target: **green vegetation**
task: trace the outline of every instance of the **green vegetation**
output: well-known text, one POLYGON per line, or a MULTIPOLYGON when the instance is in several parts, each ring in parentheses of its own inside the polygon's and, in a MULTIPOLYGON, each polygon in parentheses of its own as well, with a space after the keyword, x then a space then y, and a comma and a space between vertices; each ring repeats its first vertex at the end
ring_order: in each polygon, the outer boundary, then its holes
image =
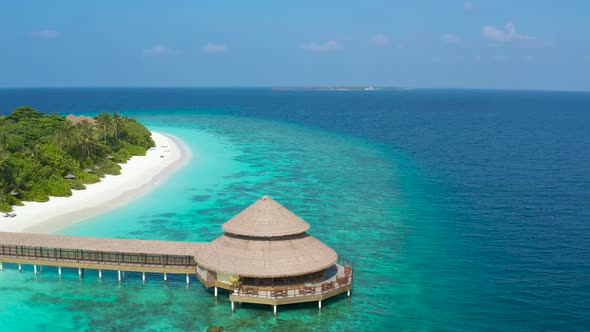
POLYGON ((124 163, 134 155, 146 155, 146 150, 154 145, 151 134, 142 124, 131 118, 118 114, 100 113, 94 119, 87 117, 70 119, 56 114, 45 114, 27 106, 21 106, 6 116, 0 116, 0 211, 4 212, 11 211, 13 205, 22 205, 22 201, 47 201, 50 196, 71 196, 72 190, 84 190, 86 184, 97 183, 105 174, 120 175, 120 166, 116 163, 124 163))

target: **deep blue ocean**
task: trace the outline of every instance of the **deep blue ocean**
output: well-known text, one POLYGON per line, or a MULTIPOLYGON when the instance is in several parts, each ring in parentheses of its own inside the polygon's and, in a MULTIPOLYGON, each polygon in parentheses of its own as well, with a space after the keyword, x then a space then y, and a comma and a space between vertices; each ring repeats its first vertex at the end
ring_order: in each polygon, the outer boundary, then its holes
POLYGON ((79 280, 74 270, 60 281, 49 267, 38 279, 30 272, 19 273, 12 266, 0 273, 0 316, 4 330, 205 330, 211 326, 222 326, 227 330, 456 331, 590 331, 590 92, 563 92, 470 90, 324 91, 277 91, 267 88, 59 88, 53 89, 0 89, 0 112, 6 113, 20 105, 30 105, 44 112, 87 114, 116 111, 140 119, 148 128, 177 136, 194 152, 191 161, 159 188, 128 205, 58 232, 64 234, 209 241, 221 234, 220 224, 266 193, 311 223, 310 233, 355 263, 355 281, 352 298, 340 297, 328 301, 320 314, 315 304, 280 307, 278 318, 273 318, 271 307, 242 305, 232 316, 227 299, 221 296, 218 301, 196 281, 187 288, 182 279, 164 285, 156 275, 145 286, 132 273, 120 287, 113 275, 100 282, 94 276, 79 280))

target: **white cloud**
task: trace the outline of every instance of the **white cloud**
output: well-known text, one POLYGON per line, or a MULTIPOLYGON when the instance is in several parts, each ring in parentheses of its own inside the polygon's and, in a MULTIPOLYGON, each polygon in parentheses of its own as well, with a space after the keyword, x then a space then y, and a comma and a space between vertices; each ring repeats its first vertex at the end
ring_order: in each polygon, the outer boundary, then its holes
POLYGON ((320 52, 327 51, 331 51, 338 50, 342 48, 342 46, 340 42, 335 40, 329 40, 329 41, 322 43, 318 43, 314 42, 303 44, 302 43, 301 48, 309 51, 320 52))
POLYGON ((219 53, 224 53, 228 51, 228 45, 224 43, 217 44, 213 43, 208 43, 207 45, 202 48, 202 51, 206 53, 212 54, 219 53))
POLYGON ((377 34, 371 38, 370 42, 375 45, 382 46, 389 44, 389 40, 388 37, 382 34, 377 34))
POLYGON ((507 42, 530 41, 536 38, 527 35, 521 34, 516 31, 516 26, 512 23, 507 23, 503 29, 498 29, 492 26, 484 26, 482 30, 482 35, 486 38, 498 42, 507 42))
POLYGON ((167 56, 176 54, 176 51, 173 50, 160 44, 156 44, 156 45, 150 48, 143 51, 143 54, 146 56, 158 57, 163 56, 167 56))
POLYGON ((51 29, 44 29, 46 30, 42 30, 29 33, 32 37, 41 38, 55 38, 59 35, 58 31, 51 29))
POLYGON ((463 7, 464 11, 469 12, 474 11, 475 9, 475 7, 471 1, 465 1, 463 7))
POLYGON ((460 38, 458 36, 451 33, 446 33, 441 37, 441 41, 444 43, 449 44, 456 44, 460 42, 460 38))

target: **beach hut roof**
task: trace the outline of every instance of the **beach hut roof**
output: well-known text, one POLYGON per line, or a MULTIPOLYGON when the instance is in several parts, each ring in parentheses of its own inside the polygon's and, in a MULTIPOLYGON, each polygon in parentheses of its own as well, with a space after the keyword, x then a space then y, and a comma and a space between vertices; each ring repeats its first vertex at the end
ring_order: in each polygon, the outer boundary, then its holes
POLYGON ((107 154, 106 159, 112 159, 115 158, 111 155, 108 155, 107 154))
POLYGON ((264 196, 256 202, 225 223, 222 227, 226 233, 210 243, 195 255, 195 259, 198 265, 212 271, 237 275, 246 277, 265 278, 273 278, 304 275, 327 269, 337 261, 337 255, 334 250, 325 245, 320 241, 306 233, 310 225, 268 196, 264 196))
POLYGON ((80 123, 85 120, 89 122, 91 124, 95 124, 96 122, 97 121, 93 118, 89 116, 79 115, 81 116, 76 116, 72 114, 68 114, 70 115, 66 116, 66 120, 70 121, 71 123, 75 125, 75 124, 80 123))
POLYGON ((84 171, 87 172, 93 172, 93 170, 89 168, 85 168, 84 171))
POLYGON ((65 176, 63 177, 66 179, 72 179, 76 178, 76 176, 70 173, 65 176))
POLYGON ((222 225, 222 228, 225 232, 237 235, 255 237, 278 237, 304 233, 310 228, 309 224, 300 218, 283 206, 268 196, 266 195, 238 214, 222 225))
POLYGON ((232 274, 244 277, 265 278, 276 278, 309 274, 324 270, 336 263, 337 259, 337 253, 317 239, 305 233, 282 238, 250 238, 227 234, 221 236, 207 245, 194 256, 198 265, 210 271, 232 274))

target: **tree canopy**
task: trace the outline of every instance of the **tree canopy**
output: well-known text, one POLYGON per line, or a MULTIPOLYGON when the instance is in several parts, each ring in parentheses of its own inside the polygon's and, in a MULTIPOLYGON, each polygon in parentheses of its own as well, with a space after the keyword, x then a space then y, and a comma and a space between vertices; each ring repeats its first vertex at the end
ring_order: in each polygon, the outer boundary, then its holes
POLYGON ((22 201, 47 201, 50 196, 70 196, 73 190, 85 189, 84 185, 97 182, 106 174, 116 175, 121 173, 119 163, 124 163, 134 155, 145 155, 148 148, 154 146, 150 131, 134 119, 119 114, 100 113, 93 120, 88 118, 74 124, 63 116, 39 112, 29 106, 21 106, 5 116, 0 116, 0 211, 11 211, 13 205, 22 205, 22 201))

